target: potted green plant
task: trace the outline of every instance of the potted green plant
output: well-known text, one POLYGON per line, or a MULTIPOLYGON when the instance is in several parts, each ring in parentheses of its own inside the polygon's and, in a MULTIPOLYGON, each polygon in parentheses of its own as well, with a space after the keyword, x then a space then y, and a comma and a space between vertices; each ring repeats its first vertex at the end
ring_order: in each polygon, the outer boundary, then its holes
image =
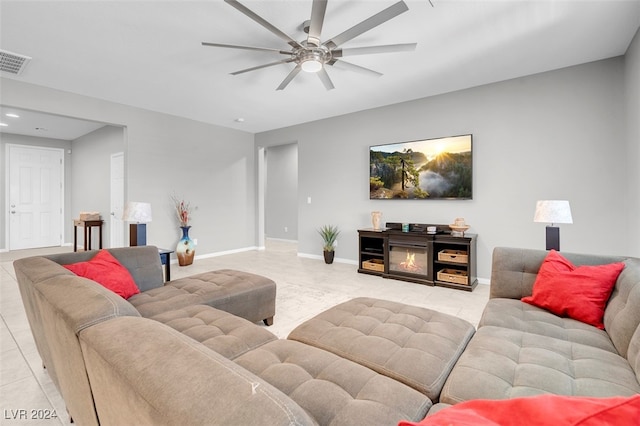
POLYGON ((329 225, 325 225, 318 230, 319 235, 320 234, 323 240, 323 251, 325 263, 329 264, 333 263, 335 246, 337 238, 340 232, 337 226, 329 225))

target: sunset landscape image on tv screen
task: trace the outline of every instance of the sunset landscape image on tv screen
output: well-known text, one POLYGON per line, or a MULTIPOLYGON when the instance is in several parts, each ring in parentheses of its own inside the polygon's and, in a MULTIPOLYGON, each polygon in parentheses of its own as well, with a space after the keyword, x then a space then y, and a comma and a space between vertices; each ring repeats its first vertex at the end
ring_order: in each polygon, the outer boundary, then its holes
POLYGON ((370 199, 472 199, 472 135, 465 135, 373 146, 370 149, 370 199))

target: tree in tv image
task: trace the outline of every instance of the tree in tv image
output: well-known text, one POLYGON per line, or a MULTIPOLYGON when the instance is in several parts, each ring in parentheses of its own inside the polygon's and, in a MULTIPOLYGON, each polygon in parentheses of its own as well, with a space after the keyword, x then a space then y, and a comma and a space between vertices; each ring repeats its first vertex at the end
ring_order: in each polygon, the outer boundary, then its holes
POLYGON ((472 199, 472 135, 457 136, 373 146, 370 149, 370 199, 472 199))

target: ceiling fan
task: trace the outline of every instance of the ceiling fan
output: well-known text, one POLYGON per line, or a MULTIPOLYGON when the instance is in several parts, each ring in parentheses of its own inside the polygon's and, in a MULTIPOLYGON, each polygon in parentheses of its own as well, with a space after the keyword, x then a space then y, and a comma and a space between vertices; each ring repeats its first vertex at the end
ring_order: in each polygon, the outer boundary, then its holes
POLYGON ((321 33, 328 0, 313 0, 310 20, 303 23, 304 30, 308 34, 307 39, 299 42, 294 39, 276 27, 236 0, 224 0, 229 4, 289 44, 291 50, 284 50, 259 47, 202 42, 202 45, 207 46, 277 53, 288 57, 284 59, 230 73, 236 75, 280 64, 295 63, 295 68, 291 71, 277 88, 277 90, 284 90, 301 70, 316 73, 327 90, 332 90, 334 86, 326 70, 326 66, 334 66, 367 74, 378 76, 383 75, 376 71, 345 61, 341 58, 349 56, 408 51, 413 51, 418 43, 410 43, 347 48, 339 48, 342 44, 407 11, 409 7, 401 0, 394 4, 339 34, 321 43, 321 33))

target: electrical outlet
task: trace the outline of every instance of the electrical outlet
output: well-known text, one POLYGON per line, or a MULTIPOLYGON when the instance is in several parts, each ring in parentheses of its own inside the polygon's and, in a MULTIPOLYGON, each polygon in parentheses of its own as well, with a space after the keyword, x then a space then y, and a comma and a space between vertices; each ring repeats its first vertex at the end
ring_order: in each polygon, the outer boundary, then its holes
POLYGON ((198 245, 198 240, 199 239, 196 238, 192 239, 193 242, 195 244, 193 245, 198 245))
POLYGON ((284 232, 287 233, 288 231, 288 227, 285 226, 284 228, 284 232))

